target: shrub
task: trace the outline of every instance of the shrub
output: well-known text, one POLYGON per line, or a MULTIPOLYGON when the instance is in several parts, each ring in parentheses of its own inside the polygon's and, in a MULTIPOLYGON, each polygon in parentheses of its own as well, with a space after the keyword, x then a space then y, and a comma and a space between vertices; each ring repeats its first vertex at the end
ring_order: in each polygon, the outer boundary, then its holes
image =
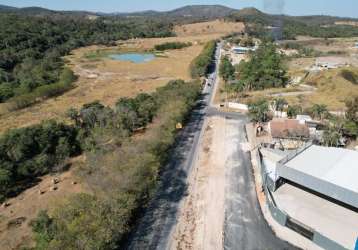
POLYGON ((266 122, 269 118, 269 105, 268 101, 264 99, 261 99, 249 104, 249 114, 253 122, 266 122))
POLYGON ((343 78, 348 81, 352 83, 353 84, 357 85, 358 83, 358 75, 355 73, 349 70, 345 69, 341 70, 341 73, 340 73, 343 78))
POLYGON ((8 107, 9 111, 14 111, 28 107, 42 100, 61 95, 65 92, 72 89, 74 86, 71 82, 76 79, 73 74, 74 73, 69 73, 69 71, 65 70, 67 73, 62 77, 64 77, 60 82, 48 85, 44 85, 37 88, 32 92, 24 94, 14 97, 9 100, 8 107))
MULTIPOLYGON (((96 134, 107 137, 113 141, 117 140, 119 127, 125 127, 120 124, 133 116, 127 117, 127 113, 135 114, 135 124, 147 124, 155 116, 155 122, 153 122, 144 135, 133 140, 125 139, 118 145, 114 141, 112 147, 108 147, 108 142, 87 153, 87 166, 80 173, 96 195, 79 194, 71 198, 56 210, 51 219, 54 230, 53 238, 49 241, 40 240, 45 237, 36 237, 38 247, 44 242, 44 249, 122 249, 119 244, 135 224, 137 212, 146 207, 157 187, 160 169, 166 162, 170 154, 170 147, 175 143, 176 127, 177 122, 184 123, 186 117, 195 104, 200 91, 200 82, 186 82, 180 80, 169 82, 166 86, 159 88, 153 95, 141 94, 134 98, 122 98, 117 102, 115 110, 107 113, 108 108, 96 102, 85 105, 79 112, 73 109, 68 114, 76 119, 84 115, 88 118, 93 118, 84 122, 90 124, 90 127, 82 123, 80 131, 87 130, 91 135, 96 134), (101 125, 101 120, 113 121, 101 125)), ((46 235, 47 227, 40 226, 41 235, 46 235)))
POLYGON ((155 50, 160 51, 171 50, 180 49, 192 46, 192 43, 188 42, 189 43, 177 42, 166 42, 168 43, 158 44, 160 45, 155 45, 155 50))

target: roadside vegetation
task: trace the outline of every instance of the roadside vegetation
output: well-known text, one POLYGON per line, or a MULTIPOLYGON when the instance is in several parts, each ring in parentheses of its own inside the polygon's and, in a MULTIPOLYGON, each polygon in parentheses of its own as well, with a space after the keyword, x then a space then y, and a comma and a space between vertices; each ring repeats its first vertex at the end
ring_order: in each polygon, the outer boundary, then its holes
POLYGON ((168 43, 158 44, 160 45, 155 45, 154 49, 158 51, 173 50, 177 49, 181 49, 192 46, 192 43, 188 42, 166 42, 168 43))
POLYGON ((221 60, 221 62, 219 70, 219 74, 223 79, 225 82, 226 84, 229 80, 233 80, 235 77, 235 68, 232 64, 228 56, 223 56, 221 60))
POLYGON ((98 103, 94 103, 84 106, 80 111, 70 110, 69 114, 73 119, 87 153, 87 165, 80 170, 80 174, 94 191, 94 195, 83 194, 75 196, 66 202, 51 215, 41 212, 36 220, 32 223, 37 245, 36 249, 114 249, 119 247, 121 242, 132 227, 138 211, 144 207, 150 199, 157 185, 160 168, 168 159, 170 152, 170 147, 175 143, 176 123, 184 123, 188 113, 193 107, 200 92, 200 84, 196 82, 186 83, 182 81, 174 81, 159 89, 151 95, 140 95, 132 99, 120 99, 113 110, 98 103), (138 128, 150 124, 144 134, 138 137, 130 137, 138 128))
POLYGON ((198 57, 195 58, 191 64, 190 69, 192 78, 197 78, 205 76, 208 72, 210 66, 211 66, 213 58, 215 53, 216 45, 216 41, 209 41, 205 46, 203 50, 198 57))
MULTIPOLYGON (((75 170, 78 177, 90 188, 91 194, 76 195, 63 202, 61 206, 50 212, 42 211, 36 220, 31 223, 36 243, 35 249, 112 249, 120 247, 121 242, 134 225, 140 213, 146 206, 156 188, 161 167, 166 163, 175 140, 177 123, 184 124, 190 111, 193 107, 200 92, 200 81, 186 82, 180 80, 171 82, 151 94, 140 94, 133 98, 120 98, 113 107, 108 107, 97 101, 86 104, 78 109, 70 108, 66 116, 73 122, 64 124, 51 121, 46 121, 34 126, 11 130, 4 133, 0 140, 0 147, 4 149, 0 165, 0 181, 2 185, 0 189, 1 201, 19 194, 26 189, 38 183, 40 177, 49 173, 56 174, 69 168, 70 157, 84 154, 86 159, 85 163, 75 170)), ((50 88, 58 84, 54 83, 37 87, 31 92, 19 96, 11 97, 8 103, 24 107, 47 97, 47 95, 36 95, 43 87, 50 88), (21 101, 24 96, 30 96, 28 101, 21 101)), ((210 67, 215 50, 216 42, 208 42, 200 56, 201 60, 195 59, 192 64, 204 75, 210 67)), ((76 77, 71 71, 64 68, 60 75, 59 83, 72 87, 72 82, 76 77)))
POLYGON ((18 103, 25 103, 27 104, 14 105, 18 108, 26 106, 38 97, 47 97, 51 95, 58 94, 70 88, 61 83, 61 75, 66 73, 62 56, 67 55, 72 50, 79 47, 94 44, 99 44, 110 45, 116 40, 140 37, 154 37, 173 36, 171 23, 144 18, 127 20, 123 18, 107 17, 99 18, 92 20, 83 17, 71 16, 57 16, 52 18, 49 16, 34 16, 0 13, 0 39, 2 42, 0 46, 0 101, 4 102, 13 97, 23 96, 18 100, 14 101, 18 103), (51 88, 43 86, 56 84, 51 88), (37 88, 43 88, 36 92, 37 88))
POLYGON ((248 62, 243 61, 239 64, 238 68, 239 84, 243 84, 244 88, 250 91, 253 90, 262 90, 268 88, 276 88, 285 87, 288 82, 288 78, 286 74, 286 70, 283 63, 283 58, 277 51, 276 46, 272 43, 268 42, 264 42, 256 51, 252 53, 251 58, 248 62))
POLYGON ((284 88, 288 83, 288 78, 284 64, 283 56, 278 53, 275 45, 270 42, 263 42, 258 49, 250 54, 250 60, 246 62, 242 61, 234 67, 228 57, 223 57, 220 68, 220 75, 225 82, 225 86, 224 90, 230 94, 236 96, 242 95, 243 96, 250 91, 258 91, 273 88, 284 88))

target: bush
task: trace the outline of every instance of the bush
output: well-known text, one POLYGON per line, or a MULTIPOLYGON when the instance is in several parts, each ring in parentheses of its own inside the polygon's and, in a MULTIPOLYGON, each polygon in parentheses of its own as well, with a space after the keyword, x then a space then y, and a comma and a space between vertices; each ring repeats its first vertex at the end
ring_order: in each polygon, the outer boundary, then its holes
POLYGON ((64 69, 60 82, 48 85, 44 85, 37 88, 32 92, 24 94, 14 97, 9 100, 8 109, 11 111, 22 109, 30 106, 42 100, 61 95, 67 91, 71 90, 74 86, 72 83, 76 78, 72 71, 68 69, 64 69))
POLYGON ((192 46, 192 43, 188 42, 189 43, 177 42, 166 42, 168 43, 158 44, 160 45, 155 45, 155 50, 160 51, 171 50, 180 49, 192 46))
POLYGON ((268 121, 269 117, 269 105, 268 101, 264 99, 261 99, 249 104, 249 114, 253 122, 264 122, 268 121))
MULTIPOLYGON (((82 119, 86 117, 91 119, 83 119, 84 123, 89 123, 90 125, 81 124, 82 130, 87 130, 92 134, 100 133, 111 140, 114 145, 106 148, 103 144, 94 150, 87 153, 87 165, 80 173, 86 181, 95 195, 80 194, 73 197, 54 212, 50 228, 54 228, 53 238, 46 242, 43 237, 36 237, 37 246, 46 243, 44 249, 122 249, 119 244, 132 228, 136 219, 137 211, 146 207, 157 187, 160 169, 169 157, 171 146, 175 143, 176 125, 179 122, 183 123, 193 107, 200 92, 200 82, 186 82, 178 80, 169 82, 166 86, 159 88, 153 95, 141 94, 134 98, 119 99, 113 112, 107 112, 107 108, 97 102, 86 105, 79 112, 72 109, 69 113, 71 117, 82 119), (115 142, 118 137, 117 132, 123 127, 122 122, 127 123, 126 119, 136 118, 134 124, 147 124, 155 115, 155 119, 144 135, 133 140, 123 139, 119 145, 115 142), (101 124, 100 120, 113 121, 101 124)), ((47 227, 40 226, 41 235, 46 235, 47 227)))
POLYGON ((9 111, 13 111, 21 109, 28 107, 32 105, 37 102, 37 97, 35 93, 27 93, 29 94, 25 94, 18 96, 14 97, 9 100, 8 107, 9 111))
POLYGON ((349 70, 345 69, 342 69, 340 73, 343 78, 355 85, 357 85, 358 83, 358 75, 355 73, 349 70))
POLYGON ((287 112, 288 117, 291 118, 296 118, 296 116, 302 113, 302 107, 297 105, 293 105, 295 106, 289 106, 287 112))
POLYGON ((2 83, 4 84, 0 84, 0 102, 3 102, 12 97, 14 94, 13 88, 12 88, 10 83, 2 83))
POLYGON ((69 90, 71 90, 74 86, 73 87, 72 83, 66 82, 60 82, 58 83, 49 85, 45 85, 40 87, 35 90, 34 94, 36 97, 37 98, 45 99, 53 97, 58 96, 69 90))

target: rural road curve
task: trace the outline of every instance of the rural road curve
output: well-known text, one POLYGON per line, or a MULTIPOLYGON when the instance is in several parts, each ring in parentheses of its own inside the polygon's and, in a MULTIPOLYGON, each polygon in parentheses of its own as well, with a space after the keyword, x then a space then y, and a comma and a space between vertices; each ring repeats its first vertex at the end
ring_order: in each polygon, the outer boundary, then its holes
POLYGON ((245 116, 234 113, 223 113, 210 106, 217 78, 220 46, 216 54, 216 64, 210 75, 212 87, 205 86, 202 99, 198 101, 198 105, 194 110, 189 121, 181 132, 173 149, 170 161, 162 170, 158 190, 139 222, 137 228, 129 238, 125 248, 133 250, 152 249, 164 250, 169 248, 172 233, 175 228, 181 202, 187 195, 187 180, 197 156, 198 149, 205 119, 208 116, 225 116, 229 122, 237 123, 237 135, 233 139, 237 144, 237 150, 227 162, 227 167, 231 169, 229 192, 226 199, 226 219, 224 227, 224 249, 262 250, 296 249, 276 237, 264 219, 257 200, 249 153, 244 153, 239 143, 246 142, 244 124, 248 121, 245 116))

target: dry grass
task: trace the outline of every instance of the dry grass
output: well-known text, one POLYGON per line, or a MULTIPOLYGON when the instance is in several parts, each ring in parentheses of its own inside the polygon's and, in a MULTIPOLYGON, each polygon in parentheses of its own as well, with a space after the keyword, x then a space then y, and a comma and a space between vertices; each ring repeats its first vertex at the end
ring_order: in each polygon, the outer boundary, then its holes
MULTIPOLYGON (((318 88, 314 94, 305 96, 288 97, 286 98, 289 102, 293 104, 297 104, 305 108, 312 106, 314 104, 322 104, 327 105, 328 109, 334 111, 343 111, 345 108, 345 100, 354 96, 358 94, 358 85, 355 85, 350 82, 346 80, 340 75, 341 69, 334 70, 324 71, 314 75, 310 76, 306 79, 306 82, 318 88)), ((358 68, 349 68, 354 71, 358 73, 358 68)))
POLYGON ((22 110, 10 112, 6 109, 6 104, 0 104, 0 134, 8 129, 32 125, 48 119, 55 119, 61 121, 66 121, 65 116, 65 112, 71 107, 81 107, 83 104, 98 100, 107 105, 113 105, 118 98, 134 96, 142 92, 152 92, 157 88, 166 84, 169 80, 178 79, 190 80, 189 67, 190 63, 201 51, 205 42, 215 39, 242 28, 242 24, 227 23, 220 21, 211 22, 185 25, 187 31, 189 32, 184 34, 179 32, 183 27, 179 26, 175 28, 178 32, 178 37, 166 38, 140 39, 135 39, 127 41, 119 41, 118 46, 112 47, 91 46, 78 49, 65 58, 69 65, 80 78, 76 83, 76 88, 60 96, 43 102, 22 110), (129 62, 114 61, 102 56, 111 51, 145 51, 153 49, 155 45, 166 42, 174 42, 172 41, 188 42, 192 42, 193 46, 179 50, 168 51, 153 61, 142 64, 136 64, 129 62), (203 32, 201 27, 209 27, 207 32, 203 32), (98 52, 99 56, 92 56, 98 52))
MULTIPOLYGON (((188 38, 184 40, 199 41, 193 46, 180 50, 171 51, 166 53, 166 57, 159 57, 150 62, 142 64, 135 64, 128 62, 123 62, 106 59, 102 59, 94 61, 85 57, 85 54, 93 50, 100 50, 105 48, 94 46, 79 49, 74 51, 72 55, 66 58, 70 63, 71 68, 80 76, 75 88, 61 96, 48 100, 25 109, 13 112, 3 112, 0 121, 0 132, 4 132, 7 129, 35 124, 47 119, 65 120, 64 113, 71 107, 79 107, 86 103, 98 100, 108 105, 113 105, 118 98, 126 96, 134 96, 142 92, 150 92, 165 84, 170 80, 180 78, 186 80, 190 79, 189 70, 189 64, 200 52, 202 48, 202 43, 212 38, 208 36, 201 38, 188 38), (92 80, 87 77, 94 74, 98 77, 92 80)), ((149 49, 155 44, 173 40, 173 38, 164 38, 162 39, 147 39, 132 41, 121 46, 125 50, 129 48, 140 50, 149 49)))
POLYGON ((206 22, 184 25, 175 27, 175 31, 178 35, 179 36, 183 37, 195 35, 195 36, 200 35, 217 34, 221 34, 223 35, 235 32, 242 32, 244 29, 244 24, 242 23, 229 22, 225 22, 221 20, 216 20, 214 21, 206 22))
MULTIPOLYGON (((60 202, 72 195, 78 193, 87 192, 88 194, 89 191, 85 184, 80 182, 73 174, 73 170, 54 176, 48 175, 41 178, 40 183, 33 187, 28 189, 18 196, 8 200, 10 206, 6 208, 2 207, 0 209, 0 239, 1 245, 0 249, 5 250, 19 249, 22 246, 29 246, 33 245, 31 228, 29 224, 31 220, 35 218, 40 210, 48 210, 51 212, 56 206, 60 202), (56 185, 59 188, 55 191, 51 189, 54 185, 52 181, 54 177, 58 178, 61 182, 56 185), (22 223, 16 224, 12 223, 20 218, 23 219, 22 223), (77 184, 73 184, 74 181, 78 182, 77 184), (40 194, 40 190, 45 193, 40 194)), ((74 164, 79 164, 83 160, 80 158, 74 160, 74 164)))
MULTIPOLYGON (((98 100, 107 105, 112 105, 121 97, 131 97, 143 92, 152 92, 157 88, 166 84, 169 80, 178 79, 190 80, 189 67, 190 63, 201 51, 205 42, 219 38, 238 29, 244 27, 240 24, 225 23, 218 21, 201 24, 185 25, 189 32, 179 33, 178 37, 169 38, 139 39, 118 42, 118 46, 110 47, 91 46, 75 50, 71 55, 66 57, 67 64, 80 77, 76 83, 76 88, 60 96, 43 102, 22 110, 11 112, 7 111, 5 105, 0 105, 0 134, 8 129, 32 125, 48 119, 55 119, 59 121, 66 121, 65 112, 71 107, 80 108, 83 104, 98 100), (193 46, 179 50, 168 51, 153 61, 142 64, 137 64, 126 62, 114 61, 102 56, 110 52, 139 51, 151 50, 157 44, 175 41, 192 42, 193 46), (211 26, 204 32, 202 27, 207 27, 211 26)), ((61 182, 57 191, 50 191, 52 176, 44 176, 39 184, 25 191, 17 197, 9 200, 12 205, 7 208, 0 208, 0 235, 1 249, 17 249, 24 245, 29 245, 33 243, 31 237, 31 229, 28 223, 35 218, 38 212, 43 209, 51 210, 62 200, 73 194, 83 192, 90 192, 86 184, 76 185, 70 184, 77 178, 73 170, 60 175, 61 182), (9 228, 7 223, 21 217, 26 217, 25 221, 20 225, 9 228), (45 190, 44 194, 40 195, 38 190, 45 190)), ((178 31, 184 28, 176 27, 178 31)))
POLYGON ((351 59, 351 64, 358 67, 358 61, 355 55, 358 53, 358 49, 354 47, 356 42, 358 39, 357 37, 349 38, 330 38, 328 39, 299 36, 295 42, 300 44, 306 47, 310 47, 317 51, 322 52, 326 54, 333 53, 333 55, 338 54, 342 56, 346 56, 346 57, 351 59))

